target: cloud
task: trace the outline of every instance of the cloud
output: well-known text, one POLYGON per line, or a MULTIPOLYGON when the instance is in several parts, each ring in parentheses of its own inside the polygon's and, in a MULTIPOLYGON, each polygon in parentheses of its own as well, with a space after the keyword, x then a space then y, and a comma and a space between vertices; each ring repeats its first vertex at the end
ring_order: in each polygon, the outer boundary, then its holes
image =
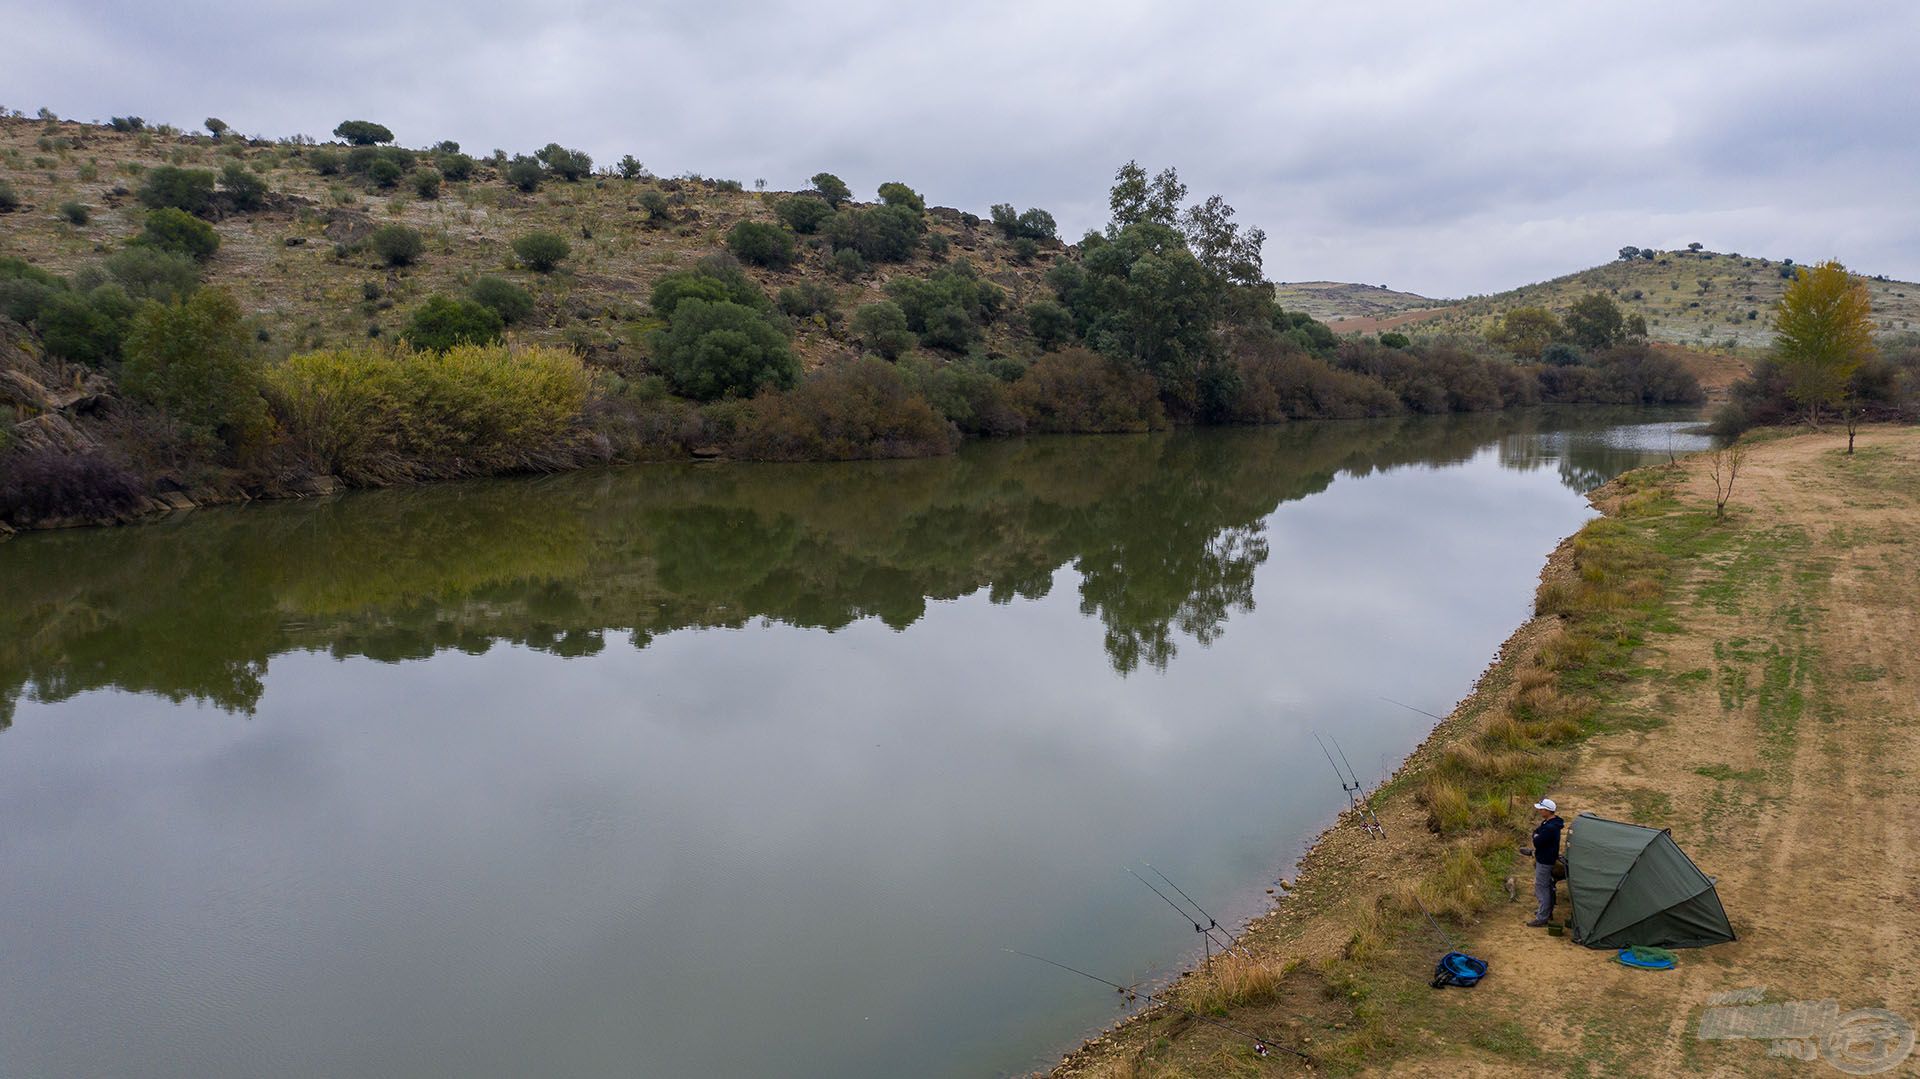
POLYGON ((0 18, 23 45, 0 80, 0 102, 90 119, 129 111, 187 126, 212 113, 248 132, 323 134, 344 117, 376 118, 415 146, 450 137, 472 149, 526 151, 553 140, 586 149, 603 164, 631 152, 662 173, 693 171, 791 188, 827 168, 865 192, 892 178, 915 184, 935 203, 980 210, 998 200, 1050 208, 1070 234, 1104 223, 1106 184, 1121 161, 1178 166, 1196 194, 1219 192, 1268 233, 1271 277, 1364 280, 1443 296, 1492 291, 1604 260, 1621 244, 1685 244, 1802 260, 1837 255, 1861 271, 1920 278, 1920 124, 1905 98, 1911 42, 1920 39, 1920 9, 1908 5, 1745 3, 1592 5, 1203 3, 889 4, 872 1, 642 5, 386 2, 305 6, 193 0, 174 5, 81 0, 56 5, 0 0, 0 18))

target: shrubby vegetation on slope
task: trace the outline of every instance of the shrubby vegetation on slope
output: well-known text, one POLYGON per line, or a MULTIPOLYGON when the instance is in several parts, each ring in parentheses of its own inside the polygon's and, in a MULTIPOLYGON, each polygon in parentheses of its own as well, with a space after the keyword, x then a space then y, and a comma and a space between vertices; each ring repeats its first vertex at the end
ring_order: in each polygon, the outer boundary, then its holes
MULTIPOLYGON (((19 416, 54 409, 0 442, 6 484, 77 491, 23 456, 67 453, 103 494, 16 498, 16 524, 180 488, 270 492, 326 475, 361 484, 713 452, 764 459, 948 453, 962 435, 1151 430, 1175 423, 1248 423, 1497 409, 1547 401, 1691 401, 1699 391, 1672 362, 1637 343, 1636 327, 1600 296, 1563 315, 1509 316, 1499 340, 1343 340, 1311 316, 1281 308, 1260 267, 1263 238, 1217 196, 1191 201, 1175 170, 1118 169, 1107 227, 1067 246, 1046 209, 997 204, 986 219, 934 206, 905 182, 886 182, 867 205, 833 174, 815 174, 805 192, 748 194, 734 181, 654 177, 631 155, 596 173, 587 155, 552 143, 532 154, 470 157, 451 141, 409 150, 372 121, 348 121, 330 146, 148 129, 72 135, 162 159, 119 167, 138 180, 139 205, 113 211, 129 239, 50 259, 63 273, 16 258, 0 260, 0 314, 25 329, 36 391, 4 389, 19 416), (156 377, 154 336, 134 332, 173 319, 206 340, 204 371, 178 351, 156 377), (83 407, 43 387, 78 380, 95 387, 83 407), (578 368, 561 394, 551 379, 562 355, 578 368)), ((47 215, 48 228, 80 228, 71 215, 47 215)), ((21 185, 41 185, 46 172, 19 174, 21 185)))

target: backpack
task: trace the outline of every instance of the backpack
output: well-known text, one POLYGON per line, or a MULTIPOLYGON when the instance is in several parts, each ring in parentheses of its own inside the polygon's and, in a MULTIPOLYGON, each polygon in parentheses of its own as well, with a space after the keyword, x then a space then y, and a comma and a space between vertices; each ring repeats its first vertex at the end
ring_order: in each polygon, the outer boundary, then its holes
POLYGON ((1487 974, 1488 965, 1485 961, 1457 951, 1450 951, 1441 957, 1436 965, 1434 978, 1430 984, 1434 988, 1449 986, 1473 987, 1487 974))

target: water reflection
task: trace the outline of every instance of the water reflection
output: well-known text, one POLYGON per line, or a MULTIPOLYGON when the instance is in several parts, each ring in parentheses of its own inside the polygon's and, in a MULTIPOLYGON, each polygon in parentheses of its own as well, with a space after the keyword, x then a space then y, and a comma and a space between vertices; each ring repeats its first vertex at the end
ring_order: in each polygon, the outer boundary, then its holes
POLYGON ((1425 737, 1431 722, 1378 696, 1443 709, 1528 608, 1539 559, 1589 514, 1575 491, 1662 448, 1621 440, 1618 415, 1583 412, 979 445, 952 460, 869 465, 647 468, 215 511, 138 529, 26 536, 0 547, 0 691, 18 722, 0 736, 0 997, 0 1075, 609 1075, 968 1076, 1019 1072, 1114 1016, 1111 998, 999 950, 1017 945, 1131 979, 1178 964, 1192 934, 1118 868, 1150 859, 1230 923, 1265 908, 1261 882, 1345 802, 1308 732, 1327 729, 1371 783, 1425 737))
POLYGON ((1677 424, 1623 429, 1617 424, 1646 415, 1579 410, 1512 416, 1458 416, 1125 437, 1044 439, 972 446, 957 459, 860 465, 666 466, 364 494, 327 502, 216 510, 145 528, 30 535, 0 547, 0 721, 7 724, 22 693, 50 703, 109 686, 248 713, 259 701, 270 657, 298 649, 398 662, 453 648, 476 654, 503 640, 564 657, 597 654, 612 631, 643 645, 674 630, 768 622, 834 630, 869 616, 899 630, 923 618, 928 603, 986 590, 995 603, 1045 596, 1063 565, 1078 573, 1081 611, 1098 619, 1114 670, 1165 669, 1185 642, 1212 644, 1235 613, 1251 610, 1254 573, 1270 556, 1261 522, 1280 504, 1324 490, 1334 478, 1407 465, 1461 463, 1493 441, 1506 468, 1556 468, 1566 486, 1583 492, 1659 450, 1699 447, 1677 424))

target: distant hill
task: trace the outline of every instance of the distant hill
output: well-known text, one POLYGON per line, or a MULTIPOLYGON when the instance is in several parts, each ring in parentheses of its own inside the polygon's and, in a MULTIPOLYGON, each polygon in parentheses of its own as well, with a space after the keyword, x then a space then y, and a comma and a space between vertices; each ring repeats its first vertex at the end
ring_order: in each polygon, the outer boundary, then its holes
MULTIPOLYGON (((1679 251, 1656 252, 1653 259, 1620 260, 1492 295, 1474 297, 1395 321, 1403 329, 1425 331, 1484 333, 1505 311, 1524 306, 1542 306, 1561 314, 1579 297, 1597 291, 1613 297, 1627 313, 1644 316, 1653 340, 1692 346, 1760 346, 1770 341, 1769 311, 1787 286, 1780 260, 1731 253, 1679 251)), ((1870 277, 1867 282, 1879 331, 1920 330, 1920 284, 1870 277)), ((1334 329, 1373 332, 1385 326, 1336 324, 1334 329)))
POLYGON ((1279 282, 1276 286, 1276 299, 1285 308, 1304 312, 1324 321, 1343 319, 1382 319, 1412 311, 1433 309, 1449 302, 1378 286, 1330 281, 1279 282))

